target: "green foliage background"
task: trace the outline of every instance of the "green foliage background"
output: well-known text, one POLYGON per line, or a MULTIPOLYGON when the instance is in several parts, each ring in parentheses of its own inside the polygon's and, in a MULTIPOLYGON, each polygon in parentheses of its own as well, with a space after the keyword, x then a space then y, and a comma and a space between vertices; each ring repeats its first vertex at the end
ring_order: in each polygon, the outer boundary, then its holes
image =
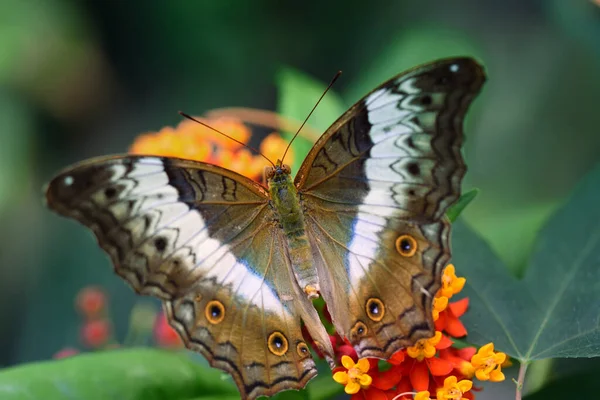
MULTIPOLYGON (((213 108, 239 106, 278 110, 291 117, 303 119, 321 93, 322 85, 340 68, 345 73, 308 123, 322 131, 343 109, 385 79, 419 63, 452 55, 473 55, 485 65, 489 80, 468 116, 465 152, 469 168, 464 189, 479 188, 479 193, 459 219, 454 234, 456 270, 467 278, 472 307, 465 317, 470 341, 481 344, 493 339, 499 348, 522 361, 550 358, 555 360, 532 363, 529 372, 531 398, 558 398, 560 393, 592 395, 600 387, 592 372, 600 372, 598 361, 566 358, 598 356, 600 301, 598 245, 594 240, 600 233, 599 111, 600 87, 600 8, 589 1, 430 1, 306 1, 302 2, 250 1, 123 1, 9 0, 0 2, 0 308, 0 367, 48 359, 60 348, 78 343, 79 318, 73 309, 74 295, 87 284, 103 285, 110 297, 117 338, 124 337, 135 296, 111 271, 107 259, 81 227, 53 215, 42 206, 42 186, 56 170, 86 157, 124 151, 138 134, 179 123, 178 109, 197 115, 213 108)), ((66 371, 95 367, 99 377, 113 365, 143 365, 148 378, 168 380, 170 363, 188 371, 179 385, 173 376, 171 398, 195 398, 207 393, 202 379, 219 373, 160 352, 143 350, 101 354, 62 362, 66 371)), ((35 376, 51 379, 54 373, 43 364, 0 374, 0 393, 4 394, 35 376)), ((487 387, 478 399, 508 398, 515 391, 511 381, 487 387)), ((222 392, 216 387, 215 396, 235 394, 227 381, 222 392)), ((297 151, 309 148, 311 143, 297 142, 297 151)))

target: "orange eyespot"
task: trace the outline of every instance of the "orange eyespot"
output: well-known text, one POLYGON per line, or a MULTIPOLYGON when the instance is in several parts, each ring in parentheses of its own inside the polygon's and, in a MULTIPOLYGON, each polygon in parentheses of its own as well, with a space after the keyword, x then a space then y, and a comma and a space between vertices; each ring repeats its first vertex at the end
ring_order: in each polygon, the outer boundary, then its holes
POLYGON ((413 236, 405 234, 398 237, 395 244, 397 250, 399 254, 405 257, 412 257, 416 253, 417 249, 417 243, 413 236))
POLYGON ((268 347, 271 352, 272 353, 277 356, 282 356, 287 352, 288 348, 288 342, 285 336, 279 331, 274 331, 276 332, 271 333, 268 339, 268 347))
POLYGON ((368 317, 372 320, 376 322, 380 321, 384 317, 385 311, 385 307, 382 301, 377 298, 369 298, 366 304, 366 312, 368 317))
POLYGON ((309 355, 310 354, 309 349, 306 343, 304 342, 299 342, 296 347, 298 355, 301 357, 305 357, 309 355))
POLYGON ((368 329, 364 323, 360 321, 357 321, 353 327, 351 329, 351 336, 356 337, 360 337, 364 336, 368 333, 368 329))
POLYGON ((211 300, 213 301, 208 302, 205 309, 205 315, 208 321, 212 324, 218 324, 224 320, 225 314, 225 309, 223 305, 220 301, 216 300, 211 300))

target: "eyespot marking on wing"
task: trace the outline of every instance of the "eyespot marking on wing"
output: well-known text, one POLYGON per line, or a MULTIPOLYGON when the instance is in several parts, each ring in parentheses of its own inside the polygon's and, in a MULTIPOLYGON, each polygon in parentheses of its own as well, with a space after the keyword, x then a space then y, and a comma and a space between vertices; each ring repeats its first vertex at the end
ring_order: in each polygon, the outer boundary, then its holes
POLYGON ((287 352, 288 348, 288 342, 285 336, 279 331, 275 331, 269 335, 267 342, 269 351, 277 356, 283 356, 287 352))
POLYGON ((401 256, 408 257, 412 257, 416 253, 418 245, 415 239, 410 235, 405 234, 400 236, 396 239, 396 249, 401 256))
POLYGON ((208 302, 205 308, 205 315, 207 319, 210 323, 214 325, 218 324, 224 320, 225 316, 225 307, 220 301, 216 300, 211 300, 213 301, 208 302))
POLYGON ((366 312, 368 317, 373 321, 378 322, 382 320, 385 314, 385 307, 383 303, 380 299, 372 297, 367 300, 366 307, 366 312))

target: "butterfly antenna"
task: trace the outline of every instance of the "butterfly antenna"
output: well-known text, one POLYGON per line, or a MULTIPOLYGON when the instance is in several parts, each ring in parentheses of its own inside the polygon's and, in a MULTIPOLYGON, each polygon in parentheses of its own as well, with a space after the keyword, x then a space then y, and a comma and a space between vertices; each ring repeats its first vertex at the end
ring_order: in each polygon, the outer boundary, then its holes
POLYGON ((181 111, 177 112, 183 117, 195 122, 222 135, 235 142, 245 147, 254 152, 262 157, 267 161, 275 168, 275 164, 268 158, 258 150, 238 140, 207 124, 181 111))
POLYGON ((342 73, 342 71, 338 71, 334 76, 327 87, 314 106, 297 131, 288 144, 280 162, 282 164, 289 149, 290 149, 291 145, 298 135, 310 117, 326 94, 330 89, 342 73))

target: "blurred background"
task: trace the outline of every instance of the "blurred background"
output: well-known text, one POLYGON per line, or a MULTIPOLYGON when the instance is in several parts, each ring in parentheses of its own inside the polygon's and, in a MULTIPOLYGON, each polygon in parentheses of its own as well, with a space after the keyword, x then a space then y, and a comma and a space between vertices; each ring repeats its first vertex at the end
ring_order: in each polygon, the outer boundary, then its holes
MULTIPOLYGON (((472 55, 485 65, 489 80, 467 118, 465 151, 469 169, 465 189, 477 187, 482 191, 463 217, 488 240, 515 275, 522 275, 535 234, 548 216, 563 202, 581 177, 600 159, 600 6, 592 1, 537 0, 380 1, 375 5, 357 0, 284 2, 269 0, 192 1, 133 1, 1 0, 0 13, 0 366, 51 358, 61 347, 78 345, 80 320, 73 306, 78 290, 88 285, 101 285, 109 296, 116 337, 124 336, 135 296, 111 271, 108 260, 84 228, 50 213, 42 203, 42 186, 57 170, 79 160, 98 155, 125 152, 137 135, 180 122, 179 110, 198 115, 215 108, 236 106, 278 110, 281 96, 276 83, 282 68, 294 68, 326 84, 337 70, 345 71, 333 89, 349 106, 376 85, 407 68, 438 58, 457 55, 472 55)), ((307 115, 317 98, 304 104, 307 115)))

